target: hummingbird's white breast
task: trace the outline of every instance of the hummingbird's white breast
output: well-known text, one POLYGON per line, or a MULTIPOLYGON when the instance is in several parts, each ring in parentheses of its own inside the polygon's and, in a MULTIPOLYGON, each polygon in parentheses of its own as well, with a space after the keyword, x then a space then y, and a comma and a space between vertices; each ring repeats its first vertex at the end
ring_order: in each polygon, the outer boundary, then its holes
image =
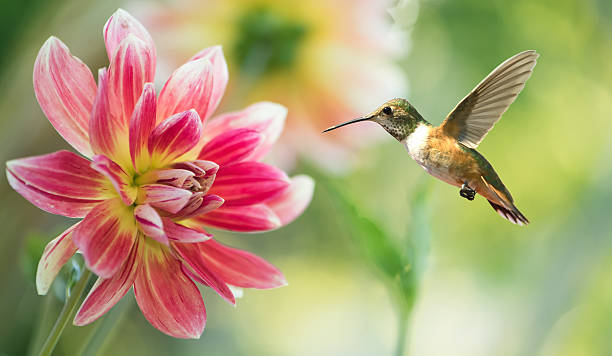
POLYGON ((427 141, 429 137, 431 126, 421 123, 412 133, 403 140, 401 142, 405 147, 412 158, 420 165, 427 170, 426 163, 427 141))
POLYGON ((410 156, 426 171, 431 175, 450 184, 456 185, 456 180, 451 177, 448 160, 444 160, 440 154, 432 154, 429 140, 431 131, 433 127, 422 122, 407 138, 401 141, 407 150, 410 156))

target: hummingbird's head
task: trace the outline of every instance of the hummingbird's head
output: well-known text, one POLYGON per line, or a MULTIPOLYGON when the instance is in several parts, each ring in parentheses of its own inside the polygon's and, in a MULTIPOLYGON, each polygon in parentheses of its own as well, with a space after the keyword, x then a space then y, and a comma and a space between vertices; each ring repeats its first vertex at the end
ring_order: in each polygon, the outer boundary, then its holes
POLYGON ((363 121, 372 121, 377 123, 383 127, 386 131, 399 141, 403 140, 415 130, 418 124, 425 121, 412 105, 405 99, 398 98, 387 101, 367 116, 349 121, 329 128, 322 132, 326 132, 353 123, 363 121))

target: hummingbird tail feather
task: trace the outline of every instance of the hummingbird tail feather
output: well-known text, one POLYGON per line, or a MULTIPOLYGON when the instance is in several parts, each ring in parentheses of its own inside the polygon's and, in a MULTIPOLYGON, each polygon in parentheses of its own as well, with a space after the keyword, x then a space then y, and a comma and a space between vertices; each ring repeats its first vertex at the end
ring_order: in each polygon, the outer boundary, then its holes
POLYGON ((512 204, 512 209, 508 209, 500 205, 495 203, 490 200, 488 200, 490 204, 497 213, 504 218, 515 224, 521 226, 529 224, 529 220, 512 204))

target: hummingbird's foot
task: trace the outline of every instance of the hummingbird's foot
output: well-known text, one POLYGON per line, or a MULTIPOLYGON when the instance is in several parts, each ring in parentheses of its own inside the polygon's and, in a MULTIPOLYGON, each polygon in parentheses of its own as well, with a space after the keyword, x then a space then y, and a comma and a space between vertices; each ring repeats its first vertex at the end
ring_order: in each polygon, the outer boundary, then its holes
POLYGON ((475 190, 471 188, 465 183, 464 183, 461 188, 460 191, 460 196, 465 198, 471 201, 474 200, 476 192, 475 190))

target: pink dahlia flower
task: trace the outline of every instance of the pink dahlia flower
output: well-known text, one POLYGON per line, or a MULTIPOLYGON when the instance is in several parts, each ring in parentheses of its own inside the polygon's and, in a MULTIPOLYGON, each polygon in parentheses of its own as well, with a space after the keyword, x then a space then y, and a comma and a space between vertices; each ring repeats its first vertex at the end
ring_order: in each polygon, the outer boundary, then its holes
POLYGON ((127 12, 119 9, 107 22, 103 30, 110 66, 99 70, 97 86, 91 71, 58 39, 52 36, 41 48, 34 67, 34 89, 40 106, 54 127, 83 157, 67 150, 7 162, 7 176, 12 187, 33 204, 47 212, 82 219, 48 244, 39 263, 36 283, 39 294, 46 294, 59 269, 77 251, 81 252, 88 268, 99 277, 74 319, 76 325, 89 324, 105 313, 133 286, 137 303, 147 320, 161 331, 174 337, 197 338, 203 331, 206 319, 204 303, 194 281, 210 287, 230 303, 236 303, 230 286, 249 288, 275 288, 287 283, 280 271, 261 258, 247 252, 225 246, 213 239, 203 226, 246 232, 273 230, 294 220, 309 204, 313 190, 313 181, 305 176, 290 178, 282 171, 261 161, 282 131, 287 109, 277 104, 261 102, 240 111, 221 115, 204 125, 219 104, 228 80, 228 70, 220 47, 205 48, 173 73, 157 97, 153 84, 156 62, 155 48, 147 30, 127 12))

